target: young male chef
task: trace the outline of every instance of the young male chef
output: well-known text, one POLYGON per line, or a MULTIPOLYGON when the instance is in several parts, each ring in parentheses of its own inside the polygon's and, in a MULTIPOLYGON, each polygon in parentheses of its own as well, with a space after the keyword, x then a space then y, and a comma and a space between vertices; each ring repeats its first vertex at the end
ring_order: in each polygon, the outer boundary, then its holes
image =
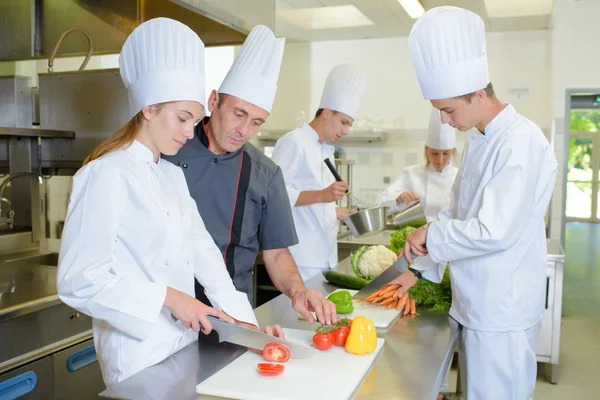
MULTIPOLYGON (((260 245, 267 271, 275 286, 292 300, 293 307, 309 322, 314 322, 310 311, 314 311, 321 322, 328 324, 337 321, 335 306, 316 290, 307 290, 302 281, 288 247, 298 243, 281 169, 269 158, 248 142, 259 130, 270 114, 275 96, 284 47, 284 39, 277 39, 266 26, 255 26, 248 36, 218 91, 213 90, 207 102, 211 117, 205 117, 196 127, 195 134, 175 156, 165 158, 182 168, 191 194, 210 234, 223 254, 228 271, 237 289, 246 293, 252 303, 253 297, 253 268, 260 245)), ((196 281, 196 295, 199 300, 206 301, 203 287, 196 281)))
POLYGON ((348 209, 337 208, 335 202, 343 197, 348 189, 347 182, 337 182, 323 160, 328 159, 333 163, 334 142, 347 135, 357 115, 366 90, 366 79, 363 73, 354 66, 347 64, 342 64, 333 68, 327 78, 320 105, 315 117, 309 124, 303 124, 277 141, 273 154, 273 159, 280 167, 283 173, 299 240, 298 244, 290 248, 300 274, 305 281, 324 270, 335 267, 338 263, 337 246, 337 236, 340 220, 349 213, 348 209))
MULTIPOLYGON (((532 399, 536 380, 535 334, 544 308, 547 254, 544 218, 555 182, 557 165, 552 149, 539 127, 516 112, 513 107, 498 100, 489 79, 484 24, 481 18, 472 12, 457 7, 437 7, 426 12, 415 24, 409 37, 410 53, 424 97, 441 111, 442 121, 462 131, 476 128, 480 133, 470 135, 452 193, 452 207, 441 212, 438 221, 430 223, 409 235, 403 253, 411 262, 410 250, 419 257, 428 254, 434 262, 449 263, 453 293, 450 315, 462 326, 459 347, 459 358, 467 399, 532 399)), ((415 284, 421 272, 415 270, 402 275, 397 281, 407 288, 415 284)))

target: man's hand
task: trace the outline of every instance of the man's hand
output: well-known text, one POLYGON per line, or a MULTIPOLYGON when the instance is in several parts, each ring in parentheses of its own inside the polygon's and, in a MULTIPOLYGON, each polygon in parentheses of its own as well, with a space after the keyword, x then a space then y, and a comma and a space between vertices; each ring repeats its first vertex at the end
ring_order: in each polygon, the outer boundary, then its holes
POLYGON ((312 324, 315 321, 311 312, 315 312, 319 321, 323 324, 328 325, 334 324, 338 321, 335 304, 325 298, 322 293, 312 289, 307 289, 295 293, 292 297, 292 303, 293 307, 308 323, 312 324))
POLYGON ((339 200, 344 197, 346 193, 349 189, 348 183, 341 181, 343 182, 336 182, 326 188, 322 190, 323 200, 324 203, 330 203, 339 200))
POLYGON ((389 284, 397 284, 401 286, 400 290, 398 294, 398 298, 402 298, 407 291, 413 286, 417 283, 418 279, 411 271, 407 271, 402 274, 391 282, 389 284))
POLYGON ((427 238, 426 231, 429 224, 414 231, 407 236, 406 242, 403 251, 399 255, 401 258, 403 255, 410 264, 414 264, 414 261, 411 254, 411 250, 415 256, 424 256, 428 254, 427 250, 425 246, 427 238))
POLYGON ((337 207, 336 210, 336 216, 338 220, 341 220, 350 214, 352 212, 347 208, 343 208, 337 207))
POLYGON ((404 192, 396 199, 396 203, 399 204, 403 202, 403 203, 407 203, 407 204, 413 201, 420 200, 420 198, 419 194, 412 190, 409 190, 404 192))

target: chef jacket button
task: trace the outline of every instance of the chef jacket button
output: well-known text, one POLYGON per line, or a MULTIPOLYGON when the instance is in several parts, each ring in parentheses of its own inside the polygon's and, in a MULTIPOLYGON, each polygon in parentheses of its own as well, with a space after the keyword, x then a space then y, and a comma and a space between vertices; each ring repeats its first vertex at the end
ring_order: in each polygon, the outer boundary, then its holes
POLYGON ((217 163, 218 161, 218 159, 217 158, 213 158, 213 163, 217 163))
POLYGON ((184 212, 182 210, 181 213, 182 217, 184 214, 184 212))
POLYGON ((182 167, 183 169, 184 167, 184 169, 188 167, 188 165, 187 164, 183 164, 182 167))
POLYGON ((188 265, 190 265, 190 261, 188 259, 187 264, 188 265))
POLYGON ((165 264, 167 267, 169 265, 169 261, 166 261, 165 264))
POLYGON ((170 211, 167 211, 167 215, 169 216, 170 215, 170 211))

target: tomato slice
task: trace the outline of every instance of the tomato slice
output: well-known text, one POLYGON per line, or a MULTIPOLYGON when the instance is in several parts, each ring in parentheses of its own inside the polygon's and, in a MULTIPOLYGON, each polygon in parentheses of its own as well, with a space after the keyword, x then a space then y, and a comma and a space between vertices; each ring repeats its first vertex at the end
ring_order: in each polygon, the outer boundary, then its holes
POLYGON ((290 357, 290 351, 285 345, 277 343, 268 343, 262 351, 262 355, 265 361, 272 362, 287 362, 290 357))
POLYGON ((267 376, 273 376, 281 374, 284 370, 284 365, 280 364, 264 363, 260 363, 257 365, 257 369, 260 374, 267 376))

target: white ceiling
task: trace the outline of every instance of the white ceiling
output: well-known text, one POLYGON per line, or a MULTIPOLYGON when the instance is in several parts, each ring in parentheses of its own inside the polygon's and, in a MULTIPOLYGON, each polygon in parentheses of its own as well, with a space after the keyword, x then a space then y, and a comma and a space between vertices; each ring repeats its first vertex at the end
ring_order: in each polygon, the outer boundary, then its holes
MULTIPOLYGON (((397 0, 276 0, 276 11, 313 8, 332 6, 353 5, 373 23, 373 25, 356 27, 312 30, 302 29, 289 22, 289 14, 287 20, 281 17, 276 17, 276 35, 280 37, 284 36, 291 41, 318 41, 407 36, 415 20, 410 18, 397 0)), ((472 11, 484 18, 487 32, 548 29, 551 21, 550 15, 534 15, 500 18, 489 18, 485 3, 491 0, 419 0, 426 10, 443 5, 450 5, 464 8, 472 11)), ((544 0, 545 6, 535 6, 542 0, 517 0, 521 2, 529 2, 533 4, 529 9, 543 14, 552 9, 546 5, 553 0, 544 0)))

